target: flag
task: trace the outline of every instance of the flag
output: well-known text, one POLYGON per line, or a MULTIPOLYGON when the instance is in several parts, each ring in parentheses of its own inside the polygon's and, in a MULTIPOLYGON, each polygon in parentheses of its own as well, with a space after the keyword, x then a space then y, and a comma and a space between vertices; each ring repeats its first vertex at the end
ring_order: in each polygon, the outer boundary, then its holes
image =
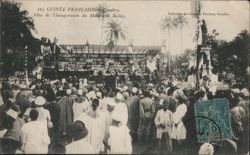
POLYGON ((154 59, 151 59, 146 61, 147 65, 147 67, 151 73, 155 71, 157 69, 156 62, 154 59))

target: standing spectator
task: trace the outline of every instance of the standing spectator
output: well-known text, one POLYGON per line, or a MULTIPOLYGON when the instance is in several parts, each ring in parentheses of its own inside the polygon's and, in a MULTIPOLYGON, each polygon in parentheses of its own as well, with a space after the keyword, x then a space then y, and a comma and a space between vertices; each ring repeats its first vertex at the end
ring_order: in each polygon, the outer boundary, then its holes
POLYGON ((107 134, 106 134, 104 139, 103 142, 107 149, 108 149, 108 153, 113 154, 130 154, 132 153, 132 149, 131 138, 129 132, 129 128, 128 130, 127 126, 122 125, 122 116, 118 111, 114 111, 112 114, 112 123, 107 134))
POLYGON ((173 114, 173 122, 174 124, 172 130, 173 147, 173 151, 176 153, 183 153, 185 152, 181 152, 184 147, 185 149, 184 145, 186 137, 186 129, 183 123, 182 119, 185 115, 187 111, 187 105, 186 107, 187 100, 186 96, 182 94, 181 94, 176 97, 178 101, 179 104, 176 110, 173 114))
POLYGON ((88 102, 86 98, 83 97, 83 93, 82 89, 79 89, 77 92, 77 96, 74 100, 73 107, 74 119, 78 117, 83 111, 83 109, 85 105, 85 104, 89 104, 85 102, 88 102))
POLYGON ((30 111, 30 116, 31 121, 23 125, 22 129, 23 135, 23 144, 22 148, 25 154, 47 154, 48 152, 48 146, 50 143, 50 139, 48 135, 48 131, 46 127, 43 122, 39 121, 38 120, 39 112, 36 110, 34 109, 30 111))
POLYGON ((132 95, 129 97, 128 98, 126 103, 128 110, 128 128, 130 129, 130 133, 133 141, 134 143, 137 139, 137 131, 139 124, 140 117, 139 113, 140 105, 140 98, 136 95, 138 91, 139 90, 135 87, 133 87, 132 90, 132 95))
POLYGON ((18 149, 20 149, 22 142, 22 132, 21 127, 23 126, 24 122, 18 115, 18 109, 13 109, 11 108, 6 111, 7 116, 7 120, 8 124, 9 124, 6 132, 1 140, 0 145, 4 154, 15 154, 18 149))
POLYGON ((140 103, 141 105, 141 115, 139 127, 138 131, 137 135, 138 134, 139 141, 141 144, 142 140, 142 136, 143 138, 145 135, 145 140, 148 145, 150 141, 151 128, 153 120, 153 115, 154 111, 153 102, 151 98, 150 97, 150 93, 147 91, 144 92, 144 97, 142 99, 140 103))
POLYGON ((17 109, 19 113, 20 111, 20 110, 19 106, 14 103, 14 94, 12 90, 9 90, 5 92, 6 101, 3 105, 0 106, 0 129, 4 129, 8 128, 10 124, 8 122, 7 117, 8 117, 6 113, 9 109, 17 109))
POLYGON ((99 100, 97 99, 93 99, 92 104, 92 106, 88 114, 90 117, 89 125, 88 126, 89 134, 87 138, 89 143, 91 144, 95 151, 95 153, 99 154, 101 150, 101 144, 103 136, 104 133, 102 132, 104 128, 104 124, 102 120, 98 106, 99 106, 99 100))
POLYGON ((71 89, 67 89, 66 94, 67 92, 67 95, 61 98, 58 102, 58 103, 60 107, 60 112, 59 127, 59 131, 61 135, 64 140, 67 140, 67 135, 66 137, 67 133, 66 128, 68 124, 72 123, 74 119, 73 116, 73 107, 72 107, 74 102, 73 98, 71 96, 71 89))
POLYGON ((162 144, 164 139, 165 139, 167 151, 170 152, 172 152, 172 147, 171 132, 172 128, 173 120, 172 112, 169 110, 168 109, 169 100, 168 99, 164 101, 162 107, 164 108, 160 110, 157 113, 154 121, 156 126, 157 126, 157 136, 159 149, 159 150, 161 154, 163 150, 162 144))
MULTIPOLYGON (((44 97, 40 96, 36 97, 36 98, 34 102, 36 106, 36 108, 35 108, 38 112, 39 113, 38 118, 37 120, 42 122, 44 123, 46 127, 51 128, 53 125, 51 121, 51 118, 50 113, 46 108, 45 110, 43 106, 45 105, 46 101, 46 99, 44 97)), ((24 117, 29 117, 30 113, 30 111, 34 108, 28 108, 24 114, 24 117)))
POLYGON ((114 111, 118 111, 122 117, 121 124, 122 122, 122 125, 126 126, 128 121, 128 110, 126 104, 124 102, 124 98, 122 94, 118 92, 115 98, 115 100, 116 104, 117 102, 116 107, 114 111))

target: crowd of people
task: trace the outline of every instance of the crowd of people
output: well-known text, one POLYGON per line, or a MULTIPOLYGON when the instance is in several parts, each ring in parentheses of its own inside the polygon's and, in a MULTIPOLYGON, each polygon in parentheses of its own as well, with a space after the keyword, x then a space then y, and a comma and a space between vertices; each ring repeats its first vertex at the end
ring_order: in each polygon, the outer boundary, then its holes
POLYGON ((249 88, 238 89, 227 86, 222 88, 212 89, 208 87, 201 87, 199 91, 192 87, 180 87, 177 81, 159 85, 149 84, 145 87, 131 86, 124 85, 119 88, 107 90, 105 86, 95 86, 81 80, 73 82, 64 78, 59 80, 47 80, 43 83, 38 81, 28 88, 18 82, 19 79, 14 80, 6 79, 1 83, 0 108, 0 153, 39 153, 43 154, 52 153, 100 154, 98 153, 119 154, 130 154, 135 153, 134 145, 143 145, 148 150, 153 149, 154 143, 158 145, 158 149, 159 153, 172 153, 182 154, 186 153, 191 154, 235 153, 247 154, 249 146, 248 140, 249 130, 248 126, 249 118, 249 88), (223 140, 219 148, 213 144, 207 143, 201 144, 197 142, 197 137, 193 135, 195 128, 195 120, 187 121, 194 116, 194 106, 197 101, 204 100, 211 100, 218 98, 226 98, 229 102, 233 135, 233 139, 223 140))

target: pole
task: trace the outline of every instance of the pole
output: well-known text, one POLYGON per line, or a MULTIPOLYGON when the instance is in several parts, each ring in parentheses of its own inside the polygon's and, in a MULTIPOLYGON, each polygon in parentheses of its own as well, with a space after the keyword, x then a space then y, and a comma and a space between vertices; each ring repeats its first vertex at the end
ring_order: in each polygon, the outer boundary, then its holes
POLYGON ((25 48, 25 73, 26 85, 26 89, 29 89, 29 85, 28 74, 28 54, 27 45, 25 48))
POLYGON ((89 60, 89 44, 87 39, 85 49, 87 52, 87 57, 89 60))
POLYGON ((54 66, 55 74, 55 78, 57 78, 57 69, 56 56, 56 38, 54 38, 54 47, 53 51, 54 59, 54 66))
POLYGON ((196 90, 199 90, 199 82, 200 84, 199 79, 199 64, 200 50, 200 46, 197 45, 197 50, 196 51, 197 55, 196 66, 196 90))

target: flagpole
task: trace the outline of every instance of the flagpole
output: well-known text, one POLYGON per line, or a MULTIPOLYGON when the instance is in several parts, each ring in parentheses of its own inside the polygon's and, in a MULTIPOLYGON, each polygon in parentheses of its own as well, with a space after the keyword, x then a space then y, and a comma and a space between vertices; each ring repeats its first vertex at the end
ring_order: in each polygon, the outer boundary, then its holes
POLYGON ((54 56, 54 62, 55 74, 55 78, 57 78, 57 69, 56 65, 57 67, 56 58, 56 37, 54 37, 54 50, 53 48, 54 56))
POLYGON ((25 48, 25 70, 26 68, 25 72, 26 86, 27 91, 29 88, 28 73, 28 54, 27 45, 25 48))
POLYGON ((203 39, 198 37, 203 34, 198 34, 201 33, 199 29, 200 29, 199 24, 200 20, 201 4, 200 0, 192 0, 191 3, 191 8, 192 10, 193 8, 192 13, 194 13, 194 17, 196 17, 197 21, 197 27, 198 31, 196 32, 198 32, 196 43, 196 90, 199 90, 200 85, 199 82, 199 63, 200 49, 201 49, 198 42, 199 42, 199 39, 203 39))

